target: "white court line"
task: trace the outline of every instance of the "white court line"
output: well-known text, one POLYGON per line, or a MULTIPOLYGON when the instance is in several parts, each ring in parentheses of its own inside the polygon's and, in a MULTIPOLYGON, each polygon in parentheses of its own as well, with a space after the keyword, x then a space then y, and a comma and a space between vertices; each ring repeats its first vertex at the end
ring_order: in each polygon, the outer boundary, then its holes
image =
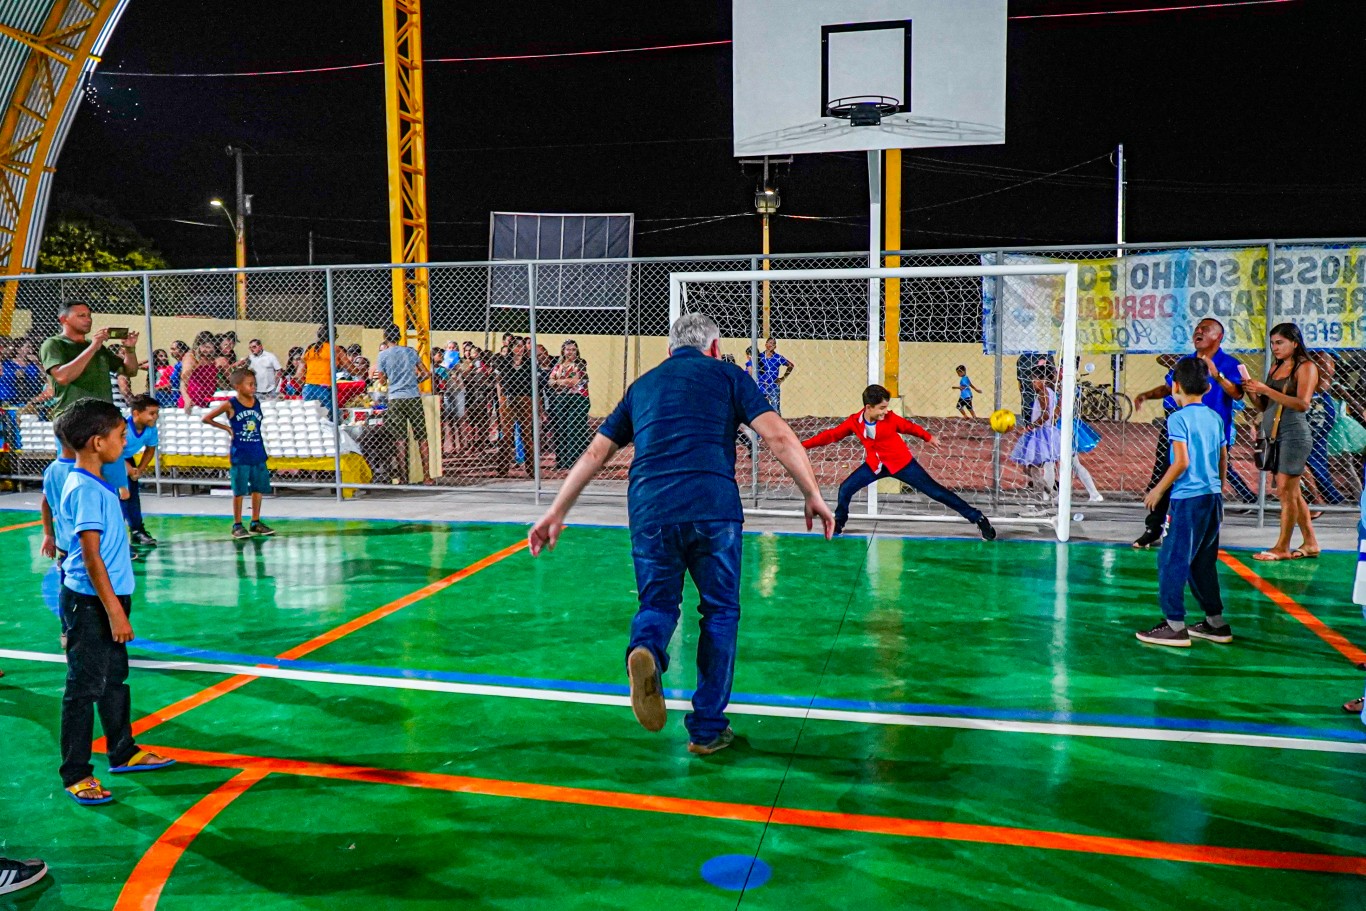
MULTIPOLYGON (((1332 753, 1366 754, 1366 743, 1234 733, 954 717, 731 703, 726 712, 742 715, 815 719, 848 723, 987 731, 991 732, 1236 746, 1332 753)), ((629 707, 630 697, 558 690, 310 671, 249 665, 131 659, 128 665, 138 669, 201 672, 299 681, 582 704, 629 707)), ((48 663, 65 664, 64 655, 0 649, 0 658, 48 663)), ((689 701, 666 699, 669 709, 687 711, 691 709, 689 701)))

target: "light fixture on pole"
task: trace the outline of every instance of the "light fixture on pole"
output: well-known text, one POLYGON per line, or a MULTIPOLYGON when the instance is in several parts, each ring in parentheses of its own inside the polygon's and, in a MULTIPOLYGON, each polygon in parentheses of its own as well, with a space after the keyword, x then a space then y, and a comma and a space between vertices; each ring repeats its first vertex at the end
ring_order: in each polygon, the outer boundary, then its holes
MULTIPOLYGON (((741 159, 741 165, 762 165, 762 173, 755 192, 755 208, 762 220, 762 246, 763 258, 760 268, 767 272, 770 268, 769 258, 771 250, 770 237, 771 219, 777 212, 781 203, 780 196, 770 176, 770 165, 790 165, 792 160, 791 156, 774 160, 767 156, 760 159, 741 159)), ((762 283, 762 331, 765 338, 771 335, 770 283, 766 281, 762 283)))
MULTIPOLYGON (((235 259, 238 270, 245 269, 245 231, 240 210, 235 215, 222 199, 216 197, 210 200, 210 206, 222 212, 234 234, 235 242, 235 259)), ((246 273, 239 270, 234 277, 236 289, 237 319, 245 319, 247 314, 246 301, 246 273)))

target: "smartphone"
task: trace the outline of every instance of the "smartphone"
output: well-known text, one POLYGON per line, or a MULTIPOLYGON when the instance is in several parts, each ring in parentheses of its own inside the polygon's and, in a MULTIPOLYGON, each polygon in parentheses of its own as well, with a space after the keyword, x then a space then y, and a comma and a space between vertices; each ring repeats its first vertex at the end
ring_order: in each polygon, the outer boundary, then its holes
POLYGON ((1247 367, 1242 364, 1238 364, 1238 371, 1242 381, 1247 382, 1250 378, 1250 373, 1247 367))
POLYGON ((129 329, 125 327, 121 327, 117 328, 110 328, 108 331, 108 336, 110 339, 117 340, 126 339, 129 333, 129 329))

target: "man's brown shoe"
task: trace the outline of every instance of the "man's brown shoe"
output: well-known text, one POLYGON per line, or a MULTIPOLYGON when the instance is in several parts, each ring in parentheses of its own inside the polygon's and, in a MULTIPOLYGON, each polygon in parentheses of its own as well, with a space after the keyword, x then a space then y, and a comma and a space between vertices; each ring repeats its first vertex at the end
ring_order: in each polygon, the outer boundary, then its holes
POLYGON ((632 710, 637 720, 647 731, 656 732, 664 727, 667 715, 666 707, 662 691, 661 676, 653 654, 647 648, 637 647, 630 652, 627 660, 632 710))

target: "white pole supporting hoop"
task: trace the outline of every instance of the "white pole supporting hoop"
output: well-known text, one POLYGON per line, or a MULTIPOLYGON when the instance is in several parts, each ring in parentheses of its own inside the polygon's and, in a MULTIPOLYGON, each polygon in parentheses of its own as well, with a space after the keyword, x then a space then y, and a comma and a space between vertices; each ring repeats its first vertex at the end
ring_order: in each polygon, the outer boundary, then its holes
POLYGON ((1070 537, 1072 491, 1075 402, 1076 386, 1076 345, 1078 314, 1077 292, 1078 270, 1073 268, 1064 273, 1064 308, 1062 332, 1062 378, 1061 427, 1059 477, 1059 492, 1057 526, 1057 537, 1060 542, 1067 542, 1070 537))
MULTIPOLYGON (((868 150, 867 155, 869 198, 869 268, 876 269, 881 267, 882 177, 882 150, 868 150)), ((868 348, 867 353, 868 385, 880 383, 880 355, 881 351, 880 314, 881 280, 871 277, 868 281, 868 348)), ((866 514, 871 517, 878 515, 878 491, 876 482, 866 487, 866 514)))

